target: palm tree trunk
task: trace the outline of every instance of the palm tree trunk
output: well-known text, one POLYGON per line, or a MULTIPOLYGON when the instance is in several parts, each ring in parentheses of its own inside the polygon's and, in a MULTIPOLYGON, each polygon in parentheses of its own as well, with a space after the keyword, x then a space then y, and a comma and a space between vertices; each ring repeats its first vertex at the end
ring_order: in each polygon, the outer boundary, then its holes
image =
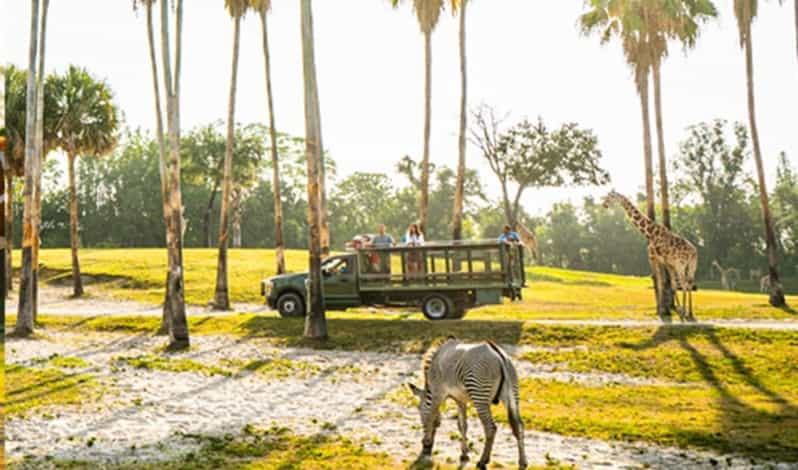
POLYGON ((652 68, 653 72, 654 97, 655 109, 655 121, 658 145, 658 156, 660 183, 660 190, 662 218, 662 222, 665 227, 671 229, 667 169, 667 165, 664 136, 661 95, 661 78, 660 74, 661 68, 659 63, 655 62, 652 68))
POLYGON ((428 212, 429 184, 429 152, 431 125, 431 82, 432 78, 431 69, 431 32, 424 32, 425 54, 425 97, 424 120, 424 135, 422 164, 420 186, 420 217, 419 224, 422 232, 426 234, 427 230, 428 212))
MULTIPOLYGON (((330 231, 328 215, 326 187, 326 166, 324 158, 324 150, 323 143, 319 140, 320 156, 318 161, 319 171, 318 175, 319 179, 320 205, 320 234, 321 254, 323 260, 330 255, 330 231)), ((319 120, 320 123, 320 115, 319 120)))
MULTIPOLYGON (((669 189, 667 173, 667 162, 664 138, 663 119, 661 95, 661 65, 660 61, 654 61, 652 66, 654 91, 655 117, 655 122, 657 135, 661 206, 663 225, 669 229, 671 228, 669 197, 669 189)), ((667 269, 663 271, 663 302, 669 311, 675 306, 674 301, 674 292, 671 286, 670 276, 667 269)))
POLYGON ((0 204, 0 261, 2 261, 3 268, 0 272, 0 285, 2 289, 2 298, 0 298, 0 319, 3 323, 2 328, 2 333, 5 334, 5 303, 8 292, 7 275, 6 264, 7 250, 6 231, 5 216, 6 180, 6 176, 4 148, 0 148, 0 196, 2 200, 0 204))
POLYGON ((35 241, 32 251, 32 296, 33 300, 32 304, 34 323, 38 318, 38 281, 39 253, 41 242, 40 234, 42 201, 41 203, 42 171, 45 155, 43 126, 44 110, 45 54, 47 23, 49 0, 43 0, 42 5, 39 33, 39 39, 38 66, 36 106, 36 162, 34 198, 33 224, 35 241))
POLYGON ((798 0, 795 0, 795 9, 794 7, 795 13, 795 30, 796 38, 795 36, 796 42, 796 53, 798 57, 798 0))
POLYGON ((301 0, 301 22, 305 107, 305 136, 308 184, 309 261, 309 291, 306 297, 307 307, 304 336, 313 339, 324 339, 328 338, 322 282, 321 267, 320 212, 321 199, 319 175, 320 166, 319 162, 322 157, 320 111, 315 63, 312 10, 311 0, 301 0))
POLYGON ((13 188, 13 174, 7 170, 5 176, 6 180, 5 193, 5 214, 4 221, 6 236, 6 244, 5 248, 6 256, 5 262, 6 282, 6 292, 13 290, 13 265, 12 261, 13 249, 13 197, 14 193, 13 188))
MULTIPOLYGON (((649 106, 649 89, 648 70, 640 72, 641 76, 637 77, 638 94, 640 99, 643 131, 645 184, 647 215, 652 221, 656 220, 653 173, 653 158, 651 128, 649 106)), ((658 285, 656 281, 656 273, 652 272, 652 282, 653 282, 658 314, 662 314, 662 307, 659 301, 658 285)))
POLYGON ((79 245, 78 230, 78 204, 77 200, 75 176, 74 164, 76 156, 73 154, 68 154, 68 161, 69 204, 70 218, 70 239, 72 266, 73 288, 73 297, 79 297, 83 295, 83 291, 78 254, 79 245))
POLYGON ((218 179, 214 184, 209 201, 203 216, 203 226, 204 236, 206 247, 211 248, 213 244, 211 236, 211 219, 212 211, 218 189, 218 179))
POLYGON ((277 134, 275 120, 271 80, 270 51, 268 41, 268 36, 266 12, 261 10, 262 34, 266 87, 266 92, 269 115, 269 120, 271 147, 272 171, 272 185, 274 200, 275 247, 276 251, 276 270, 277 274, 281 274, 285 273, 285 268, 284 245, 282 219, 281 183, 279 169, 279 160, 277 142, 277 134))
POLYGON ((767 251, 770 281, 770 288, 769 303, 775 307, 786 307, 786 302, 779 278, 775 235, 770 211, 758 131, 756 123, 753 72, 753 66, 751 29, 750 22, 746 36, 744 48, 746 64, 747 99, 749 115, 749 122, 754 156, 756 164, 761 206, 765 229, 766 247, 767 251))
POLYGON ((467 101, 467 78, 466 55, 466 8, 467 0, 463 0, 460 5, 459 45, 460 59, 461 85, 460 116, 460 120, 458 148, 458 165, 454 201, 454 205, 452 225, 452 236, 453 240, 458 240, 462 239, 462 225, 464 201, 464 194, 466 163, 467 101))
POLYGON ((643 130, 644 156, 645 185, 646 195, 647 215, 652 221, 656 220, 655 203, 653 173, 653 156, 649 104, 649 93, 648 72, 646 71, 641 79, 639 86, 639 95, 641 106, 643 130))
MULTIPOLYGON (((147 1, 146 6, 147 36, 155 104, 157 141, 159 146, 159 170, 163 208, 164 226, 168 232, 169 220, 169 213, 168 196, 169 192, 166 162, 166 146, 164 136, 162 110, 158 80, 157 64, 153 26, 152 3, 147 1)), ((169 329, 170 308, 168 287, 169 269, 167 268, 167 278, 165 295, 162 313, 162 321, 159 330, 160 335, 168 333, 169 329)))
POLYGON ((170 349, 184 349, 189 347, 190 342, 185 309, 184 292, 184 279, 182 261, 182 220, 181 216, 182 204, 180 177, 180 167, 179 144, 180 136, 179 99, 180 60, 182 49, 182 10, 183 0, 176 0, 176 24, 175 73, 173 82, 171 70, 168 23, 169 19, 168 2, 161 2, 161 38, 164 79, 167 101, 167 117, 170 167, 169 200, 169 209, 171 222, 167 225, 167 238, 169 262, 169 279, 167 285, 167 293, 169 297, 169 309, 171 316, 169 320, 170 349))
POLYGON ((218 251, 217 274, 214 302, 214 308, 221 310, 230 310, 227 264, 227 254, 230 220, 230 210, 232 183, 232 165, 235 125, 235 100, 240 37, 240 15, 234 19, 234 34, 231 81, 229 92, 227 134, 224 163, 220 223, 220 231, 218 243, 218 251))
POLYGON ((25 169, 23 195, 24 199, 23 220, 23 238, 22 243, 23 259, 21 272, 18 313, 14 334, 20 336, 28 336, 33 333, 34 325, 33 294, 33 275, 32 252, 34 243, 33 216, 36 148, 35 137, 36 95, 37 60, 38 40, 39 0, 32 0, 29 53, 29 63, 27 81, 26 112, 25 169))

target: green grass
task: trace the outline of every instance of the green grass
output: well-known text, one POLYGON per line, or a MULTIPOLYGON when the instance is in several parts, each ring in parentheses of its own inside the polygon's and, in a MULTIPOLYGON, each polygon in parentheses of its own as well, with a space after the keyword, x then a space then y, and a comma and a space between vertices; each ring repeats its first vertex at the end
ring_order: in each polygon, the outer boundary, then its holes
MULTIPOLYGON (((655 319, 653 292, 649 278, 564 270, 555 268, 535 267, 528 269, 530 287, 524 291, 524 301, 480 308, 470 312, 468 318, 498 318, 524 320, 545 318, 578 319, 606 318, 655 319)), ((166 264, 166 254, 164 249, 85 249, 80 251, 82 274, 92 279, 88 284, 89 293, 156 304, 162 302, 166 264)), ((769 307, 765 294, 720 291, 703 288, 693 294, 698 319, 731 318, 751 318, 794 319, 798 316, 793 312, 769 307)), ((231 249, 229 253, 229 275, 230 295, 233 302, 263 303, 259 290, 261 279, 275 274, 275 250, 253 249, 231 249)), ((186 302, 205 306, 212 298, 215 284, 217 252, 212 249, 186 249, 184 255, 186 302)), ((40 259, 43 264, 42 279, 54 283, 69 284, 71 277, 70 251, 66 249, 41 250, 40 259)), ((286 256, 288 270, 292 272, 304 271, 307 267, 306 251, 288 250, 286 256)), ((788 292, 788 303, 798 306, 798 282, 784 281, 788 292)), ((15 251, 15 266, 19 266, 19 251, 15 251)))
POLYGON ((6 366, 5 371, 6 384, 5 405, 4 416, 23 416, 35 410, 45 407, 60 407, 66 405, 76 405, 84 403, 89 403, 102 393, 102 389, 93 375, 68 372, 52 367, 41 368, 18 366, 6 366))
MULTIPOLYGON (((634 386, 616 385, 593 387, 578 384, 536 380, 522 380, 519 394, 526 399, 522 406, 522 415, 527 427, 562 434, 604 439, 651 442, 663 445, 704 448, 725 453, 736 453, 753 457, 795 462, 798 458, 798 396, 795 392, 779 394, 767 389, 758 390, 752 387, 731 386, 721 383, 705 386, 634 386)), ((504 413, 499 413, 499 418, 504 420, 504 413)))
POLYGON ((207 375, 220 375, 229 376, 234 373, 228 369, 220 367, 203 364, 186 358, 176 358, 151 354, 145 354, 133 357, 123 356, 119 356, 113 359, 116 366, 122 366, 127 365, 134 368, 149 370, 159 370, 179 373, 184 372, 190 372, 207 375))

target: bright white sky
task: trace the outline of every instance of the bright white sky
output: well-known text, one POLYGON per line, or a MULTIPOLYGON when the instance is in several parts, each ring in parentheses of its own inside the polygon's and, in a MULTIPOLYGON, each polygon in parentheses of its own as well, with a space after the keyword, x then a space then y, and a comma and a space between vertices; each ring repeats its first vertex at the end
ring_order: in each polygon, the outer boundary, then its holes
MULTIPOLYGON (((630 73, 617 42, 601 48, 596 37, 580 37, 575 21, 583 8, 583 1, 476 0, 468 9, 469 104, 488 103, 516 118, 542 116, 551 127, 570 120, 596 130, 615 188, 630 193, 642 186, 642 142, 639 106, 630 73)), ((314 9, 324 142, 338 163, 341 176, 357 171, 393 172, 395 162, 405 154, 421 158, 423 122, 423 41, 409 3, 394 11, 387 0, 315 0, 314 9)), ((51 0, 47 44, 47 71, 62 70, 69 64, 79 64, 110 83, 130 127, 153 128, 152 92, 143 11, 134 16, 130 0, 51 0)), ((674 154, 687 125, 716 118, 746 120, 744 61, 737 42, 736 26, 729 0, 719 0, 721 18, 706 28, 696 50, 685 56, 675 44, 663 70, 666 145, 669 156, 674 154)), ((769 179, 774 180, 776 155, 784 149, 796 161, 798 139, 795 122, 798 105, 798 71, 791 4, 780 6, 772 1, 763 4, 754 30, 755 66, 759 126, 769 179)), ((185 2, 182 96, 182 122, 186 128, 226 117, 233 27, 221 0, 193 0, 185 2)), ((277 124, 280 130, 301 136, 304 132, 298 1, 276 1, 269 21, 277 124)), ((460 90, 456 19, 446 13, 433 36, 433 111, 431 157, 434 163, 454 165, 457 157, 457 137, 460 90)), ((249 14, 243 24, 236 118, 239 122, 267 121, 259 19, 249 14)), ((3 60, 26 66, 30 15, 30 1, 2 0, 4 23, 3 60)), ((530 190, 522 201, 529 212, 543 213, 556 201, 605 192, 606 187, 577 190, 530 190)), ((490 194, 498 195, 492 175, 475 148, 468 148, 469 165, 479 167, 490 194)))

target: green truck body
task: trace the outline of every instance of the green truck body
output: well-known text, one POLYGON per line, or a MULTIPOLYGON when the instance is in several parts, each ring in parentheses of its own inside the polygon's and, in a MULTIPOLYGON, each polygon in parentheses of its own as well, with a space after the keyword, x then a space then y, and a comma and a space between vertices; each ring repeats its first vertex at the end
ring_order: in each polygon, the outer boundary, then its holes
MULTIPOLYGON (((367 306, 419 306, 426 317, 432 320, 462 318, 468 309, 482 305, 500 304, 503 297, 520 300, 525 281, 523 246, 496 242, 463 241, 459 242, 430 242, 421 246, 365 247, 326 259, 322 265, 323 289, 326 308, 330 310, 345 310, 349 308, 367 306)), ((269 306, 285 317, 304 316, 307 303, 308 273, 277 275, 262 281, 261 292, 269 306)))

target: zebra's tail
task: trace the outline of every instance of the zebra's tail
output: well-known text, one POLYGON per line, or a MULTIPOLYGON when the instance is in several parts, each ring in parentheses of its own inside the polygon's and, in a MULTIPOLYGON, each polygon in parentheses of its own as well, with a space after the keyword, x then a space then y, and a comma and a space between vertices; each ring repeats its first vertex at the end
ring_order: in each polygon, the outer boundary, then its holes
POLYGON ((513 386, 512 384, 517 381, 515 370, 507 355, 497 344, 492 341, 486 342, 496 353, 500 357, 501 373, 499 386, 492 402, 495 405, 502 401, 509 407, 515 407, 516 401, 514 397, 513 386))

